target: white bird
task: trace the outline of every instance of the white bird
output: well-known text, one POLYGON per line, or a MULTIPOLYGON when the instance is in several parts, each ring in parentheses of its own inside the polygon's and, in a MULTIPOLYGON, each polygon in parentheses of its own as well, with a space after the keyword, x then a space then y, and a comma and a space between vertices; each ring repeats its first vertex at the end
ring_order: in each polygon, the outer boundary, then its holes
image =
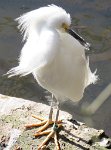
MULTIPOLYGON (((23 35, 23 39, 25 43, 21 51, 19 59, 19 65, 13 68, 6 73, 10 76, 9 77, 18 75, 25 76, 32 73, 35 79, 37 80, 38 84, 52 93, 57 101, 57 105, 64 100, 69 99, 75 102, 80 100, 83 96, 84 91, 86 87, 90 84, 95 83, 97 79, 96 73, 92 73, 89 67, 89 61, 87 57, 86 59, 85 53, 85 49, 88 49, 90 45, 81 37, 75 32, 69 28, 71 24, 71 18, 69 14, 62 8, 54 5, 48 5, 50 6, 43 7, 24 14, 15 20, 19 23, 18 29, 19 28, 23 35)), ((53 107, 52 104, 48 121, 43 121, 45 125, 37 132, 42 134, 44 129, 52 122, 52 113, 53 107)), ((55 132, 55 127, 57 124, 59 111, 58 107, 55 123, 53 127, 53 135, 55 132)), ((43 145, 43 144, 38 147, 39 150, 43 145)))

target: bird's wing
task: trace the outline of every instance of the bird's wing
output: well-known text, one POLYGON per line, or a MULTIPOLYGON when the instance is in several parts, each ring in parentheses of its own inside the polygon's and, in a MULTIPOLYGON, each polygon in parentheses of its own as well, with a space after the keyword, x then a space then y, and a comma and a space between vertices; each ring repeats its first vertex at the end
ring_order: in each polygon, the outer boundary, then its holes
POLYGON ((82 98, 84 91, 84 90, 89 84, 94 83, 96 82, 97 78, 97 76, 95 76, 95 73, 92 73, 89 66, 89 60, 86 58, 85 53, 85 49, 78 41, 68 34, 66 33, 60 33, 61 39, 61 52, 59 56, 60 56, 59 58, 60 62, 59 67, 59 76, 62 76, 60 80, 62 81, 60 81, 64 94, 66 94, 66 98, 67 97, 73 100, 78 100, 82 98))
POLYGON ((88 61, 85 56, 84 47, 76 40, 73 37, 66 33, 60 33, 60 40, 61 42, 60 49, 57 55, 52 63, 46 67, 43 74, 39 74, 38 78, 37 79, 41 85, 42 86, 47 89, 56 96, 56 97, 61 99, 62 97, 64 98, 65 97, 75 101, 81 99, 83 95, 85 87, 92 82, 94 82, 96 79, 95 75, 92 73, 91 72, 89 66, 88 61), (93 80, 89 82, 89 80, 91 77, 92 76, 94 77, 93 80))
POLYGON ((20 57, 19 60, 19 64, 18 66, 13 68, 7 72, 7 73, 9 77, 17 75, 24 76, 33 72, 35 71, 33 70, 38 70, 52 61, 55 56, 57 52, 58 46, 59 45, 58 42, 59 42, 58 38, 54 37, 57 35, 49 31, 45 30, 44 30, 40 37, 39 38, 39 39, 34 36, 30 37, 25 44, 21 51, 20 57))

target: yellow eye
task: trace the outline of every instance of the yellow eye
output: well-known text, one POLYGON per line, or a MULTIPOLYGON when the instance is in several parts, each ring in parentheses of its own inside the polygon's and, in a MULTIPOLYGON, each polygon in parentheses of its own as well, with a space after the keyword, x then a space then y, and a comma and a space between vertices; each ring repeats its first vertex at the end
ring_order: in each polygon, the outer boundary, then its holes
POLYGON ((69 27, 67 24, 63 23, 62 26, 62 28, 66 30, 70 28, 69 27))

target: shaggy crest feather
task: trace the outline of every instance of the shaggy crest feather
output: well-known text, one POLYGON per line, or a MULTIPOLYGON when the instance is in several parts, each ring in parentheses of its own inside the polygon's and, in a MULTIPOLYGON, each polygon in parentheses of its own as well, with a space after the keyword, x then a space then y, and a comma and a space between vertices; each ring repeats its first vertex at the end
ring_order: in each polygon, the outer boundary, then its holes
POLYGON ((29 36, 31 32, 31 28, 32 30, 34 26, 38 26, 41 21, 46 20, 52 15, 52 16, 56 14, 62 14, 62 13, 70 18, 70 14, 66 13, 66 11, 62 8, 52 4, 53 5, 49 5, 45 7, 42 7, 38 9, 36 9, 24 14, 18 18, 15 19, 16 22, 17 20, 18 24, 19 22, 18 29, 20 29, 21 34, 23 34, 23 41, 27 40, 27 39, 29 36))

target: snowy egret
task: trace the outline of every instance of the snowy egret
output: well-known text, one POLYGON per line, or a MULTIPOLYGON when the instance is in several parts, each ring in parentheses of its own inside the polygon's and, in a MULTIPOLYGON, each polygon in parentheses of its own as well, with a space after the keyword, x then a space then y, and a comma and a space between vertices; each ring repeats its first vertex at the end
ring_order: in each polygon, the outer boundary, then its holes
POLYGON ((51 103, 51 107, 49 115, 49 120, 45 121, 44 120, 40 123, 44 126, 37 133, 41 135, 47 131, 42 131, 50 124, 54 123, 52 131, 48 136, 48 138, 37 148, 40 149, 47 141, 52 135, 56 135, 56 127, 60 126, 58 119, 59 111, 59 102, 64 100, 69 99, 75 102, 76 101, 80 100, 83 96, 84 91, 87 86, 92 83, 95 83, 97 79, 96 73, 92 73, 89 67, 89 61, 87 57, 86 59, 85 53, 85 49, 88 49, 90 45, 80 36, 74 31, 69 28, 71 24, 71 18, 69 14, 62 8, 54 5, 48 5, 50 6, 43 7, 24 14, 15 20, 19 23, 18 29, 19 28, 23 35, 23 39, 25 43, 21 51, 19 61, 19 65, 13 68, 6 73, 10 76, 9 77, 18 75, 25 76, 32 73, 34 77, 37 81, 39 85, 51 92, 54 98, 52 99, 56 99, 57 112, 55 121, 52 121, 53 103, 51 103))

